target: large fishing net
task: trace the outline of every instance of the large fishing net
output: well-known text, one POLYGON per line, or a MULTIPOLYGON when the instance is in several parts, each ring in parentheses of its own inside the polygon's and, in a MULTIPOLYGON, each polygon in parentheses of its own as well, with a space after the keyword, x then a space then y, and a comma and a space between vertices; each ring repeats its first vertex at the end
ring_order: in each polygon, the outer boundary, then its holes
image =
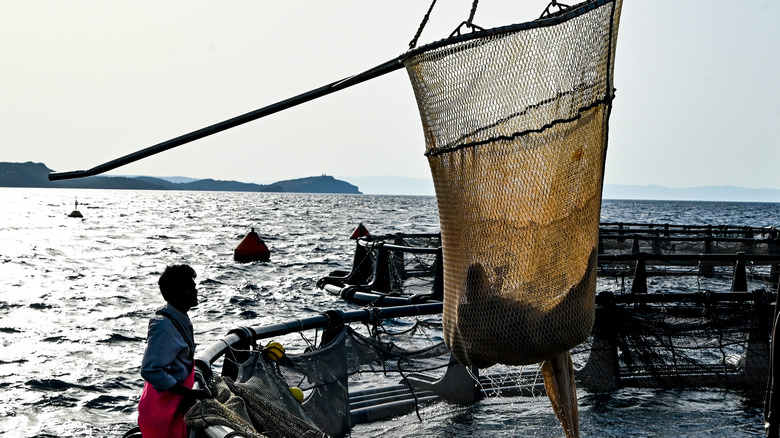
POLYGON ((450 41, 440 47, 425 49, 405 61, 417 97, 440 214, 444 268, 444 338, 460 363, 482 367, 496 363, 529 364, 560 354, 586 339, 593 325, 599 214, 609 115, 613 96, 612 75, 621 1, 590 1, 563 13, 523 25, 479 33, 481 37, 450 41))

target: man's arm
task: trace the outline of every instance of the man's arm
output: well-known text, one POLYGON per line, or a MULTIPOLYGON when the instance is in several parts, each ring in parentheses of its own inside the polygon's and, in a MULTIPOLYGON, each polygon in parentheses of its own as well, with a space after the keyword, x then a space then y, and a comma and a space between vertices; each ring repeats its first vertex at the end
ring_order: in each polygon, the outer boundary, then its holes
POLYGON ((146 349, 144 355, 141 368, 141 376, 148 382, 159 392, 169 390, 172 386, 176 385, 176 379, 169 374, 166 369, 174 360, 182 348, 187 348, 186 346, 178 345, 182 342, 174 337, 174 329, 171 322, 164 318, 162 319, 154 319, 150 321, 148 332, 146 349))

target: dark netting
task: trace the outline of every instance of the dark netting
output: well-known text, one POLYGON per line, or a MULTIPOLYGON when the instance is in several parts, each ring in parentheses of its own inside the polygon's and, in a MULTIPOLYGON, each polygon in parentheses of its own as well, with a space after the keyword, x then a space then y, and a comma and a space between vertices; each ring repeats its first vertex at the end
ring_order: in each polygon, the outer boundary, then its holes
POLYGON ((188 414, 188 423, 193 426, 224 425, 252 434, 261 432, 267 436, 314 436, 321 431, 330 436, 345 436, 355 424, 385 420, 417 411, 429 403, 444 400, 456 403, 472 403, 484 397, 499 396, 539 396, 545 394, 539 367, 495 367, 490 374, 480 375, 478 370, 464 367, 452 359, 450 351, 443 343, 441 325, 434 318, 400 326, 393 320, 364 327, 365 335, 352 326, 326 330, 321 345, 308 348, 306 352, 287 355, 288 361, 271 362, 255 349, 243 352, 249 356, 235 368, 239 376, 235 378, 214 376, 210 385, 218 398, 199 403, 188 414), (288 387, 300 388, 306 398, 300 405, 289 394, 288 387), (298 432, 290 433, 291 427, 295 427, 298 432))
MULTIPOLYGON (((390 260, 393 282, 393 291, 397 293, 413 290, 431 290, 437 267, 437 260, 438 252, 426 252, 406 251, 393 248, 390 252, 390 260)), ((386 241, 393 243, 393 247, 410 248, 420 248, 439 249, 441 245, 441 235, 407 235, 399 233, 386 241)))
POLYGON ((424 327, 418 324, 412 328, 395 334, 388 331, 375 332, 373 337, 365 336, 346 326, 322 347, 303 355, 291 355, 293 367, 280 366, 281 374, 290 385, 299 387, 308 395, 304 407, 325 431, 332 435, 341 435, 356 423, 365 421, 361 416, 368 415, 366 410, 361 411, 361 398, 355 399, 355 391, 370 391, 373 387, 387 391, 387 384, 399 397, 399 401, 405 400, 407 409, 421 398, 431 395, 416 391, 410 385, 400 383, 403 378, 415 372, 429 372, 446 368, 449 361, 449 351, 442 342, 415 338, 425 331, 424 327))
POLYGON ((612 76, 621 1, 587 1, 564 14, 516 27, 509 27, 422 50, 405 61, 420 111, 429 162, 435 186, 441 224, 444 268, 444 315, 445 341, 461 363, 483 367, 497 363, 530 364, 564 353, 587 338, 593 324, 597 250, 602 181, 613 87, 612 76))
POLYGON ((631 296, 601 295, 594 332, 588 341, 575 349, 583 362, 576 376, 583 386, 593 392, 607 391, 623 387, 654 388, 721 388, 738 390, 753 398, 761 398, 765 389, 769 367, 769 335, 772 318, 774 297, 762 291, 756 291, 740 300, 734 297, 717 298, 716 294, 702 294, 698 297, 685 296, 675 299, 675 294, 667 294, 661 303, 646 304, 641 301, 661 301, 660 297, 651 294, 632 300, 631 296))
MULTIPOLYGON (((386 420, 414 412, 433 402, 473 403, 485 397, 544 396, 546 392, 539 365, 515 366, 495 365, 485 372, 456 363, 442 340, 442 325, 436 316, 413 321, 392 319, 367 325, 335 326, 313 334, 319 345, 305 338, 308 349, 298 353, 288 352, 287 360, 271 362, 256 347, 246 351, 231 351, 224 360, 232 366, 234 376, 214 377, 211 386, 218 397, 198 404, 187 416, 188 423, 197 427, 218 424, 230 426, 251 436, 256 432, 271 436, 345 436, 355 424, 386 420), (299 387, 305 395, 302 405, 290 395, 289 387, 299 387), (235 357, 245 357, 239 365, 231 362, 235 357)), ((769 366, 769 333, 775 294, 763 291, 746 293, 654 294, 599 294, 595 324, 591 337, 571 350, 578 385, 592 393, 627 388, 712 388, 737 390, 754 399, 762 398, 769 366)))
MULTIPOLYGON (((440 235, 422 234, 417 235, 400 233, 371 239, 375 244, 371 246, 370 256, 374 264, 371 275, 365 284, 387 282, 389 286, 389 293, 393 294, 430 292, 437 267, 438 250, 441 246, 441 240, 440 235), (428 252, 421 252, 417 249, 427 249, 433 250, 428 252), (381 263, 386 266, 377 266, 381 263)), ((380 292, 383 286, 379 286, 380 292)))
POLYGON ((253 373, 243 382, 234 382, 231 378, 216 376, 211 379, 209 386, 214 398, 201 400, 186 413, 185 420, 190 427, 199 428, 217 425, 227 426, 251 438, 258 437, 280 438, 285 437, 325 438, 326 436, 302 408, 284 381, 276 377, 272 362, 254 355, 251 360, 254 367, 253 373))

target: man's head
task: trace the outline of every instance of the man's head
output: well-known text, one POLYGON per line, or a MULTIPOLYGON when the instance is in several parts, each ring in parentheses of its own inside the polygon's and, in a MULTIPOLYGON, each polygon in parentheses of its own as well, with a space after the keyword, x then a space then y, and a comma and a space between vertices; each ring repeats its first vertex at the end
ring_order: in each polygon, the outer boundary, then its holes
POLYGON ((158 282, 159 287, 164 299, 173 306, 179 310, 186 312, 191 308, 198 305, 197 291, 194 279, 197 275, 193 268, 188 265, 170 265, 165 269, 158 282))

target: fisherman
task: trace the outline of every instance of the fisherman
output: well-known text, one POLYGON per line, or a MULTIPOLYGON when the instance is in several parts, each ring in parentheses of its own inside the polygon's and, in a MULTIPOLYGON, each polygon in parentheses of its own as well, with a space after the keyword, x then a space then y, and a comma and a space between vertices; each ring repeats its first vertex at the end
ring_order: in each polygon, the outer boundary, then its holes
POLYGON ((144 438, 185 438, 188 432, 183 416, 196 400, 211 397, 207 390, 199 389, 192 389, 194 382, 194 336, 193 327, 187 314, 190 309, 198 305, 197 291, 194 279, 197 275, 193 268, 188 265, 171 265, 166 268, 158 282, 161 293, 167 304, 156 311, 149 322, 146 348, 141 368, 141 375, 145 381, 139 405, 138 425, 144 438))

